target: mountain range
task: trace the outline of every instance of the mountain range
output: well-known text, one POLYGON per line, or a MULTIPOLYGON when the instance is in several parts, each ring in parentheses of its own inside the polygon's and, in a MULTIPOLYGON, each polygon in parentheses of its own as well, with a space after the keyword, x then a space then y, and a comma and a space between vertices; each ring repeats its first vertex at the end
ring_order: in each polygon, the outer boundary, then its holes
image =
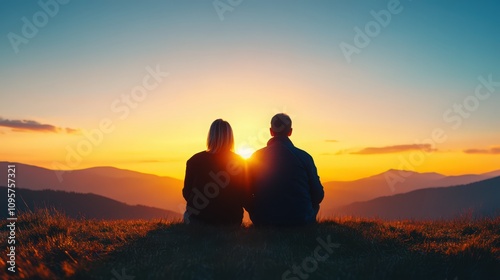
MULTIPOLYGON (((180 213, 185 206, 185 202, 181 194, 183 182, 177 179, 110 167, 95 167, 86 169, 67 171, 62 175, 62 182, 58 178, 58 171, 20 163, 11 163, 16 165, 16 187, 33 190, 43 190, 47 189, 81 193, 91 193, 109 198, 132 205, 145 205, 169 210, 180 213)), ((7 182, 7 162, 0 162, 0 186, 2 182, 7 182)))
POLYGON ((378 197, 389 196, 409 192, 415 190, 436 187, 444 187, 462 185, 480 181, 495 177, 500 176, 500 170, 490 172, 482 174, 470 174, 455 176, 448 176, 437 173, 419 173, 411 171, 395 170, 392 169, 380 174, 352 181, 333 181, 324 183, 325 193, 325 202, 322 206, 327 212, 354 202, 367 201, 378 197))
MULTIPOLYGON (((148 206, 138 205, 133 206, 95 194, 84 194, 71 192, 48 190, 40 190, 36 191, 25 189, 15 188, 16 200, 16 211, 35 211, 40 208, 56 209, 69 217, 77 218, 111 220, 122 219, 156 219, 179 220, 183 217, 178 213, 171 211, 148 206)), ((0 210, 0 218, 7 218, 7 208, 0 210)), ((7 187, 0 187, 0 192, 3 197, 7 197, 7 187)))
MULTIPOLYGON (((20 163, 10 163, 16 165, 16 187, 32 190, 55 190, 87 194, 89 193, 101 196, 131 205, 142 205, 182 213, 185 208, 185 202, 182 196, 183 180, 109 167, 96 167, 78 170, 67 171, 62 174, 63 181, 59 181, 57 171, 20 163)), ((500 176, 500 170, 479 174, 471 174, 455 176, 448 176, 436 173, 419 173, 410 171, 394 170, 389 170, 383 173, 353 181, 338 181, 324 182, 325 197, 321 205, 321 215, 326 216, 337 215, 341 213, 365 213, 360 210, 356 212, 351 204, 357 202, 364 202, 383 197, 393 196, 418 190, 431 188, 457 186, 485 180, 495 177, 500 176)), ((0 162, 0 182, 7 182, 7 175, 4 171, 9 163, 5 162, 0 162)))
POLYGON ((420 220, 452 219, 465 215, 475 218, 484 217, 492 217, 500 214, 500 177, 493 178, 469 184, 458 186, 442 188, 430 188, 417 190, 402 194, 378 198, 364 202, 356 202, 347 206, 341 207, 335 211, 335 215, 346 216, 359 216, 369 218, 380 218, 386 220, 413 219, 420 220))

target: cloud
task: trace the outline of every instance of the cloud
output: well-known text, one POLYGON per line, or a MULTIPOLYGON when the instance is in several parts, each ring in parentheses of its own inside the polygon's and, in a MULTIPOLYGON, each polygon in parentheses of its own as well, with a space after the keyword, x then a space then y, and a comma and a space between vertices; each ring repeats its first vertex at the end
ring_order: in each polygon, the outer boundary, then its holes
POLYGON ((328 139, 326 140, 325 141, 325 142, 330 143, 337 143, 340 141, 332 139, 328 139))
POLYGON ((153 159, 137 160, 136 163, 164 163, 175 162, 184 161, 184 159, 175 158, 171 158, 169 159, 165 159, 159 160, 153 159))
POLYGON ((344 149, 334 152, 325 152, 318 154, 321 156, 332 156, 343 155, 350 154, 354 151, 356 151, 353 149, 344 149))
POLYGON ((9 128, 13 131, 20 132, 32 131, 36 132, 55 133, 63 133, 74 134, 79 133, 79 129, 57 127, 53 125, 47 124, 43 124, 33 120, 13 120, 5 119, 0 117, 0 127, 5 127, 9 128))
POLYGON ((187 159, 183 158, 175 157, 171 157, 171 158, 151 159, 126 159, 121 161, 121 163, 128 164, 147 164, 166 163, 179 162, 183 162, 187 159))
POLYGON ((69 128, 65 128, 65 132, 69 134, 76 134, 80 133, 80 130, 78 129, 69 128))
POLYGON ((343 150, 339 150, 335 153, 332 155, 339 155, 352 154, 353 149, 341 149, 343 150))
POLYGON ((498 147, 492 147, 488 149, 467 149, 463 151, 464 153, 471 154, 491 154, 495 155, 500 154, 500 146, 496 146, 498 147))
POLYGON ((385 154, 393 153, 397 153, 416 150, 420 150, 426 152, 433 152, 437 150, 435 148, 434 150, 430 144, 409 144, 407 145, 397 145, 381 147, 367 147, 355 152, 350 152, 350 154, 359 155, 385 154))

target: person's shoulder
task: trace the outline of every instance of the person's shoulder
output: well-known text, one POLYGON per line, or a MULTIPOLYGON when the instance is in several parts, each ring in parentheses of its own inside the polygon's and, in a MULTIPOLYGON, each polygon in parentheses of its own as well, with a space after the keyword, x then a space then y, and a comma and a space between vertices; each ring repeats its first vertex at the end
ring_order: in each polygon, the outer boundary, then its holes
POLYGON ((245 162, 244 158, 239 155, 239 154, 232 152, 230 152, 230 158, 231 160, 239 163, 243 163, 245 162))
POLYGON ((264 147, 260 149, 259 149, 254 152, 253 153, 247 161, 249 162, 253 162, 258 160, 262 158, 268 151, 269 150, 268 147, 264 147))
POLYGON ((307 152, 306 151, 301 149, 294 146, 295 151, 303 158, 305 158, 309 160, 312 160, 312 156, 307 152))
POLYGON ((270 151, 270 150, 269 146, 265 146, 265 147, 259 149, 255 151, 252 155, 252 156, 257 155, 257 156, 260 155, 264 154, 270 151))
POLYGON ((191 157, 188 159, 187 163, 193 163, 202 160, 207 157, 208 153, 209 152, 203 151, 200 152, 195 154, 191 157))
POLYGON ((235 175, 239 174, 243 170, 245 170, 246 164, 247 164, 244 158, 237 154, 233 152, 230 152, 229 156, 225 164, 226 171, 228 171, 231 175, 235 175))

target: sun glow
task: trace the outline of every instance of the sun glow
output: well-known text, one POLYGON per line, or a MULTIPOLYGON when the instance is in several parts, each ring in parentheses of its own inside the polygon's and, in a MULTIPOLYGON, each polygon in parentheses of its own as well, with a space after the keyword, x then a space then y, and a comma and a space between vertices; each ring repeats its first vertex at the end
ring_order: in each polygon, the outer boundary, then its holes
POLYGON ((252 148, 248 147, 241 147, 237 149, 236 152, 238 154, 245 159, 247 159, 251 157, 251 155, 256 151, 252 148))

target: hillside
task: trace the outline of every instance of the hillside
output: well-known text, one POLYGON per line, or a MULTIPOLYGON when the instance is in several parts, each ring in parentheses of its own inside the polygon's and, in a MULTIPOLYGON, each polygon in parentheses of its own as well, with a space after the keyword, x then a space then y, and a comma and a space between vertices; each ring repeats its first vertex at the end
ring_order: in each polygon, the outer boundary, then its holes
POLYGON ((437 173, 421 173, 409 171, 397 170, 389 170, 383 173, 353 181, 333 181, 324 183, 325 191, 325 198, 323 208, 327 213, 341 206, 345 206, 354 202, 358 202, 370 200, 378 197, 389 196, 397 194, 406 193, 415 190, 436 187, 443 187, 467 184, 484 180, 498 176, 500 176, 500 170, 490 172, 482 174, 468 174, 456 176, 448 176, 437 173))
MULTIPOLYGON (((182 196, 183 181, 169 177, 164 177, 111 167, 96 167, 59 173, 53 170, 24 164, 16 163, 17 169, 17 186, 21 188, 36 190, 50 189, 81 193, 92 193, 133 205, 139 204, 179 212, 183 212, 185 208, 185 202, 182 196), (58 176, 64 180, 59 181, 58 176)), ((365 201, 380 197, 403 193, 418 189, 459 185, 483 180, 500 175, 500 170, 482 174, 474 174, 455 176, 447 176, 436 173, 421 173, 398 170, 390 170, 383 173, 353 181, 336 181, 323 183, 325 190, 325 198, 322 203, 321 210, 323 215, 328 215, 337 208, 354 202, 365 201), (403 181, 391 187, 387 181, 392 178, 403 178, 403 181)), ((0 172, 0 182, 6 182, 6 176, 5 172, 0 172)), ((7 162, 0 162, 0 170, 6 170, 7 162)))
MULTIPOLYGON (((500 279, 500 217, 493 220, 471 221, 467 219, 443 222, 414 222, 406 221, 390 222, 356 219, 334 219, 310 227, 292 228, 215 227, 192 226, 158 221, 94 221, 69 219, 58 213, 40 211, 36 213, 27 213, 19 218, 17 236, 19 243, 16 254, 19 272, 8 279, 180 279, 290 279, 440 279, 500 279)), ((6 220, 0 222, 0 236, 7 236, 6 220)), ((0 265, 5 266, 5 259, 0 257, 0 265)))
POLYGON ((443 188, 430 188, 392 196, 378 198, 365 202, 358 202, 338 209, 334 214, 341 215, 349 215, 364 217, 375 217, 392 220, 397 219, 447 219, 454 218, 461 215, 469 214, 475 217, 491 216, 500 214, 500 176, 490 179, 466 185, 443 188))
MULTIPOLYGON (((156 219, 177 220, 181 219, 181 214, 167 210, 151 207, 139 205, 133 206, 101 196, 93 194, 85 194, 70 192, 48 190, 38 191, 16 188, 16 199, 17 203, 16 208, 17 211, 32 211, 39 208, 53 208, 64 213, 68 216, 74 218, 99 219, 109 220, 120 219, 156 219)), ((7 197, 7 187, 0 187, 0 193, 3 197, 7 197)), ((2 219, 7 217, 7 209, 5 208, 0 213, 2 219)))
MULTIPOLYGON (((62 176, 62 182, 58 178, 61 174, 56 171, 39 167, 18 163, 16 163, 16 181, 17 187, 26 189, 37 190, 42 190, 47 189, 81 193, 92 193, 120 201, 132 205, 145 205, 178 212, 185 207, 185 202, 181 193, 183 181, 169 177, 164 177, 111 167, 98 167, 64 172, 62 176)), ((7 182, 6 174, 0 171, 0 182, 7 182)), ((0 162, 0 170, 7 170, 6 166, 7 162, 0 162)))

